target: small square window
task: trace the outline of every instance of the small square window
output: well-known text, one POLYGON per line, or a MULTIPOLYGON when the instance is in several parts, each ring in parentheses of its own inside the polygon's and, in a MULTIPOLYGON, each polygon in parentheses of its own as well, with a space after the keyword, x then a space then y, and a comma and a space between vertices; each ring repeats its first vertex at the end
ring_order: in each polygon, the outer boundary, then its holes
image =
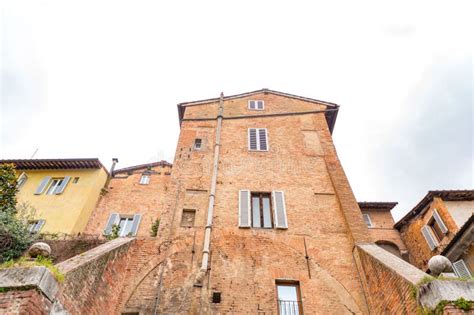
POLYGON ((182 217, 181 222, 181 226, 184 227, 192 227, 194 226, 196 210, 194 209, 183 209, 182 217))
POLYGON ((148 175, 142 175, 140 179, 140 184, 143 185, 148 185, 150 181, 150 176, 148 175))
POLYGON ((35 234, 39 232, 43 226, 45 222, 45 220, 32 220, 34 221, 29 221, 28 227, 28 231, 32 234, 35 234))
POLYGON ((249 100, 248 103, 248 109, 253 110, 264 110, 264 101, 262 100, 249 100))
POLYGON ((73 180, 74 185, 75 184, 78 183, 79 179, 79 177, 75 177, 73 180))
POLYGON ((193 149, 196 150, 201 150, 202 146, 202 139, 198 138, 196 138, 194 144, 193 149))

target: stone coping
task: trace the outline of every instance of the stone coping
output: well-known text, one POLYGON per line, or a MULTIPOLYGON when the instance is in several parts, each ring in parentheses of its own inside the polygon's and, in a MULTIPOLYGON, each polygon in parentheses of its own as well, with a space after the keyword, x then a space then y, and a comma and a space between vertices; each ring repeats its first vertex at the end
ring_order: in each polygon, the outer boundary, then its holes
POLYGON ((51 302, 54 298, 59 288, 58 283, 51 272, 46 267, 40 266, 34 266, 32 267, 21 267, 0 269, 0 287, 9 289, 10 290, 21 290, 35 288, 42 292, 51 302))
POLYGON ((94 248, 81 254, 75 256, 56 265, 61 272, 65 274, 97 259, 101 256, 111 251, 127 244, 135 240, 135 238, 117 238, 94 248))
POLYGON ((474 301, 474 281, 470 280, 463 281, 459 280, 434 280, 420 287, 419 294, 419 300, 422 305, 431 309, 433 309, 442 301, 455 301, 462 297, 466 300, 470 301, 474 301))

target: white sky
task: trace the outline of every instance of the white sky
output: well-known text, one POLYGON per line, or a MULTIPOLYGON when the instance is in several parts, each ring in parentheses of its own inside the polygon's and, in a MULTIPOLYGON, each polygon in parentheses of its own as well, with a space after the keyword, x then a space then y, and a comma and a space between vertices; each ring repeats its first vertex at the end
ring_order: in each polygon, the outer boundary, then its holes
POLYGON ((268 88, 337 103, 342 105, 333 135, 339 155, 357 198, 366 201, 400 201, 393 213, 396 219, 409 210, 431 189, 464 189, 473 187, 473 120, 472 1, 311 1, 307 2, 289 1, 97 1, 13 1, 1 1, 1 65, 0 158, 29 158, 38 147, 37 158, 99 157, 108 167, 112 157, 119 157, 121 167, 162 159, 172 162, 179 131, 176 103, 218 96, 221 91, 228 95, 264 88, 268 88))

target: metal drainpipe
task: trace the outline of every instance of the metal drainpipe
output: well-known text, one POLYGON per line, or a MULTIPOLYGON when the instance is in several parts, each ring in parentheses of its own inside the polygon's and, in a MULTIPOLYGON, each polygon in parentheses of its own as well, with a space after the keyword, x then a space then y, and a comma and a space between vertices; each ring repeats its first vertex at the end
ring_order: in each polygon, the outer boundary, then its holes
POLYGON ((221 92, 218 112, 217 119, 216 140, 214 150, 214 155, 213 170, 211 182, 211 188, 209 198, 208 210, 207 217, 207 223, 205 228, 204 245, 202 253, 202 262, 201 267, 196 278, 195 286, 202 286, 202 281, 208 269, 210 246, 210 241, 213 218, 213 213, 215 201, 215 195, 218 171, 219 154, 220 146, 220 139, 223 115, 223 93, 221 92))

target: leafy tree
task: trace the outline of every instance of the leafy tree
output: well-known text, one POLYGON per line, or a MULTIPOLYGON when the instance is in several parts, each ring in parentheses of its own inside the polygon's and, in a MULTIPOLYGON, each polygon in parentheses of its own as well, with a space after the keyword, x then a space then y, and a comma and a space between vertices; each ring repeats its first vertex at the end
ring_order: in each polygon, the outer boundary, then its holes
POLYGON ((16 193, 18 192, 14 165, 10 164, 0 164, 0 263, 21 256, 32 242, 32 237, 28 230, 28 221, 29 213, 33 210, 31 206, 24 204, 17 207, 16 193))

